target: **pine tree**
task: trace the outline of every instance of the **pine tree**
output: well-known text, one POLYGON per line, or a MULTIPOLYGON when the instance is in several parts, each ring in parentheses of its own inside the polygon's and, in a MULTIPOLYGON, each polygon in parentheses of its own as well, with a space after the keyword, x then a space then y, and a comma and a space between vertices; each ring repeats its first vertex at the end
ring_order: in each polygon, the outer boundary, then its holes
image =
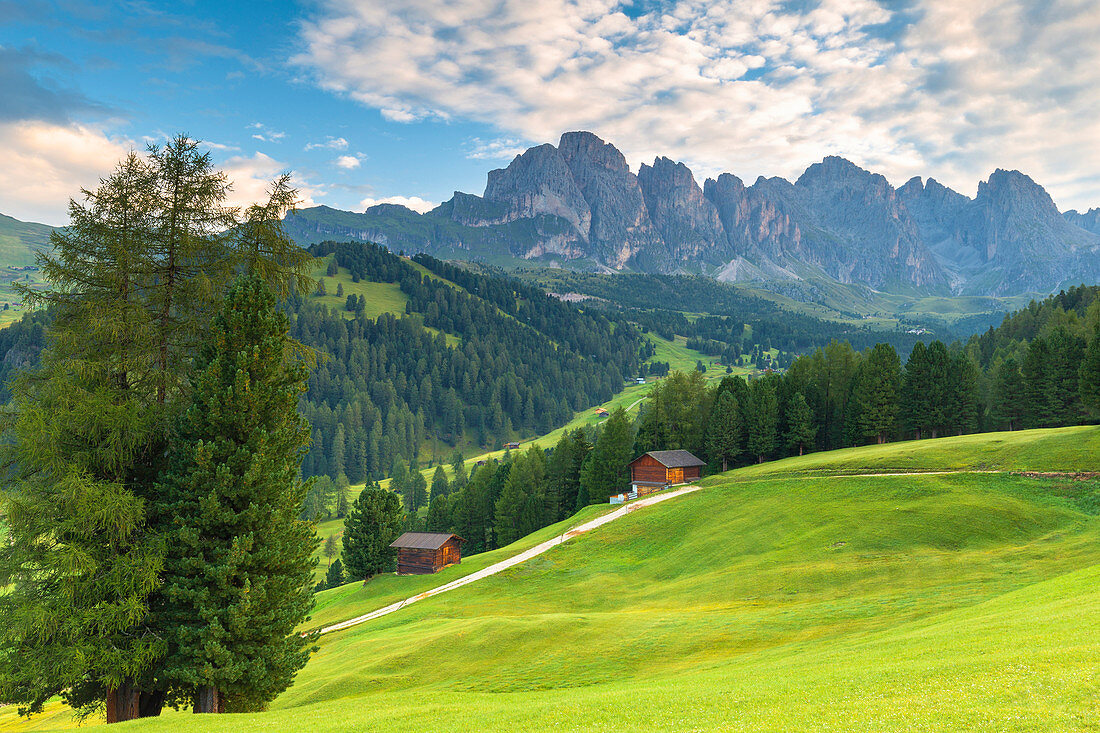
POLYGON ((896 352, 891 345, 879 343, 872 348, 863 362, 856 381, 853 395, 858 409, 858 431, 863 438, 874 438, 878 444, 884 443, 896 427, 899 411, 900 363, 896 352))
POLYGON ((322 553, 328 560, 329 567, 331 566, 333 558, 338 554, 337 538, 335 534, 330 534, 325 540, 322 547, 322 553))
POLYGON ((930 428, 931 422, 928 413, 927 395, 930 389, 930 366, 925 345, 921 342, 917 342, 912 349, 903 374, 900 401, 900 411, 902 422, 906 429, 914 432, 917 439, 921 438, 922 432, 930 428))
POLYGON ((353 504, 345 523, 342 558, 346 573, 350 579, 366 579, 378 573, 391 571, 394 567, 395 551, 388 546, 400 535, 403 515, 399 498, 395 493, 380 488, 377 483, 367 485, 353 504))
POLYGON ((1009 356, 996 369, 993 382, 990 415, 995 427, 1015 430, 1020 428, 1025 415, 1024 398, 1024 382, 1015 358, 1009 356))
POLYGON ((965 352, 959 351, 952 357, 950 379, 950 417, 949 424, 957 434, 972 433, 978 428, 978 370, 965 352))
POLYGON ((344 584, 346 580, 343 565, 338 557, 329 567, 326 573, 325 584, 325 588, 335 588, 344 584))
POLYGON ((297 196, 284 177, 274 183, 268 203, 248 207, 243 217, 225 206, 226 181, 192 140, 180 136, 163 148, 152 147, 145 159, 131 153, 95 191, 82 191, 83 203, 70 202, 70 225, 52 234, 52 249, 39 255, 39 266, 52 288, 21 290, 26 303, 51 309, 54 315, 42 371, 16 385, 14 400, 19 409, 9 458, 21 473, 11 478, 15 498, 7 508, 9 544, 0 551, 0 576, 13 583, 0 600, 5 618, 0 646, 20 661, 0 670, 0 698, 34 709, 61 689, 68 704, 86 709, 104 705, 110 722, 158 714, 169 691, 158 680, 158 658, 164 654, 163 634, 152 628, 147 606, 162 560, 163 536, 170 528, 153 524, 148 515, 168 450, 166 436, 188 389, 185 368, 206 336, 225 287, 241 267, 251 267, 281 293, 306 287, 310 254, 287 243, 280 220, 297 196), (66 538, 46 552, 39 540, 45 533, 66 538), (67 563, 75 553, 85 558, 77 569, 67 563), (43 595, 34 588, 60 587, 62 591, 43 595))
POLYGON ((439 465, 434 472, 431 486, 430 495, 433 499, 438 496, 443 497, 449 496, 450 490, 450 486, 442 465, 439 465))
MULTIPOLYGON (((629 483, 629 475, 627 466, 633 455, 634 434, 630 421, 622 407, 617 407, 603 424, 601 432, 582 469, 580 481, 586 504, 592 500, 604 501, 611 495, 625 491, 629 483)), ((581 501, 578 497, 578 507, 581 501)))
POLYGON ((349 510, 349 502, 350 482, 344 473, 338 474, 335 482, 336 502, 336 518, 341 519, 345 518, 349 510))
POLYGON ((389 489, 396 494, 403 497, 407 494, 408 489, 409 475, 408 468, 404 461, 399 457, 395 457, 391 471, 389 489))
POLYGON ((741 453, 741 437, 740 408, 731 391, 724 391, 717 397, 711 412, 706 439, 707 453, 711 461, 721 463, 723 472, 727 471, 730 463, 741 453))
POLYGON ((802 456, 807 447, 812 448, 818 427, 814 424, 812 412, 801 392, 797 392, 792 396, 787 412, 787 421, 788 425, 786 437, 787 446, 793 451, 797 448, 798 455, 802 456))
POLYGON ((403 497, 406 502, 406 508, 411 512, 415 513, 420 507, 424 506, 427 500, 428 490, 427 482, 422 472, 414 464, 411 468, 409 478, 406 484, 406 495, 403 497))
POLYGON ((748 450, 751 455, 756 456, 758 463, 763 462, 764 458, 775 449, 776 435, 778 419, 778 405, 775 387, 771 378, 764 377, 753 380, 750 386, 750 392, 746 426, 748 450))
POLYGON ((182 414, 163 487, 152 507, 153 517, 170 526, 163 583, 154 603, 154 618, 168 641, 168 654, 160 673, 170 687, 194 702, 196 712, 222 712, 227 700, 240 709, 258 709, 288 687, 309 656, 309 640, 294 632, 313 606, 310 586, 317 541, 311 527, 297 518, 307 488, 298 476, 310 433, 296 406, 306 388, 307 370, 295 354, 286 316, 276 310, 274 295, 257 275, 242 276, 229 292, 223 312, 213 321, 208 341, 196 359, 189 408, 182 414))
POLYGON ((448 497, 443 495, 439 495, 432 498, 429 505, 425 523, 426 530, 430 532, 444 532, 448 531, 451 525, 448 497))
POLYGON ((1100 416, 1100 331, 1097 331, 1092 337, 1083 356, 1079 374, 1079 385, 1081 400, 1086 409, 1095 416, 1100 416))

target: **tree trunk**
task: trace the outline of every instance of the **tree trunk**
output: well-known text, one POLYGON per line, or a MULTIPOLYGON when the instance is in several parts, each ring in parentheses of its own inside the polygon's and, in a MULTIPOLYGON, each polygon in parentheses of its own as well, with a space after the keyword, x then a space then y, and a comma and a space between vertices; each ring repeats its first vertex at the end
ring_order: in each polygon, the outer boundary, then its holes
POLYGON ((804 452, 804 445, 801 443, 799 443, 799 456, 803 456, 804 452))
POLYGON ((166 696, 166 692, 160 690, 156 690, 151 692, 144 692, 140 693, 139 704, 139 716, 143 718, 148 717, 156 717, 160 715, 162 711, 166 696))
POLYGON ((106 697, 106 715, 107 723, 123 722, 140 718, 140 691, 134 687, 131 680, 127 679, 122 682, 118 688, 109 688, 106 697))
POLYGON ((210 685, 206 685, 199 688, 196 694, 193 709, 193 713, 219 713, 224 711, 224 707, 221 703, 221 695, 218 689, 210 685))

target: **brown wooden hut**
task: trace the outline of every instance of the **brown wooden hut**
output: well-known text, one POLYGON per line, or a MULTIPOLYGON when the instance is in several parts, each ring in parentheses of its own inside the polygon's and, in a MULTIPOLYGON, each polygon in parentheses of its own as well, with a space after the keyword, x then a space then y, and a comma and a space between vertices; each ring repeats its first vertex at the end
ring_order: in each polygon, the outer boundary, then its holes
POLYGON ((629 464, 631 472, 632 489, 640 495, 653 492, 674 484, 680 484, 700 478, 704 462, 686 450, 667 450, 665 451, 651 451, 637 458, 629 464))
POLYGON ((398 575, 411 574, 431 574, 451 565, 461 563, 460 544, 464 539, 454 534, 449 533, 405 532, 389 546, 397 549, 397 571, 398 575))

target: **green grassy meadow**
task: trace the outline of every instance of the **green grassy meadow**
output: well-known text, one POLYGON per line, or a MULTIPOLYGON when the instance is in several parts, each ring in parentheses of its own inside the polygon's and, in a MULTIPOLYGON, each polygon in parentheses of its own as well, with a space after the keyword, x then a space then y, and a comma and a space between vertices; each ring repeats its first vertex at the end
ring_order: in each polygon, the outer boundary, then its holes
MULTIPOLYGON (((476 730, 1055 731, 1100 730, 1100 479, 1051 473, 1095 469, 1100 426, 946 438, 817 454, 736 470, 702 480, 703 490, 643 509, 495 576, 359 626, 322 637, 315 657, 267 713, 248 716, 171 715, 126 725, 136 730, 476 730), (881 476, 854 473, 947 470, 960 473, 881 476)), ((567 528, 559 525, 430 577, 382 577, 320 593, 312 625, 352 617, 475 570, 567 528)), ((12 713, 0 710, 0 731, 12 723, 12 713)), ((591 506, 578 521, 608 509, 591 506)))

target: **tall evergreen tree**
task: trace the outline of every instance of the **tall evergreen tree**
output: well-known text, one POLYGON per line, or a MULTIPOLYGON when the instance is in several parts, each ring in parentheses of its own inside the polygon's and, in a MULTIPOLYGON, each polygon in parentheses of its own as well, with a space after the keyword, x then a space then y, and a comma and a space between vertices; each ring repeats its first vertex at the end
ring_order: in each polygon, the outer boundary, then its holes
POLYGON ((400 535, 403 514, 399 498, 395 493, 380 488, 376 482, 367 485, 354 502, 345 523, 342 558, 347 576, 352 579, 366 579, 378 573, 391 571, 394 567, 395 551, 388 546, 400 535))
POLYGON ((431 486, 430 495, 433 499, 438 496, 446 497, 450 492, 450 485, 442 465, 439 465, 434 472, 431 486))
POLYGON ((992 388, 992 402, 990 408, 990 417, 995 428, 1013 430, 1019 429, 1025 416, 1025 393, 1023 380, 1016 359, 1010 356, 1000 363, 995 372, 992 388))
POLYGON ((978 370, 965 351, 960 351, 952 356, 949 384, 949 425, 957 435, 974 432, 977 428, 979 416, 978 370))
POLYGON ((70 225, 52 234, 52 249, 39 255, 39 265, 51 288, 22 290, 25 301, 36 307, 50 306, 54 317, 42 371, 16 386, 18 414, 10 456, 20 473, 12 479, 15 497, 5 511, 11 528, 8 546, 0 552, 0 582, 11 581, 13 589, 0 600, 6 618, 0 645, 21 661, 0 671, 0 697, 34 709, 61 684, 67 702, 83 709, 105 704, 108 722, 158 714, 168 691, 158 679, 157 659, 166 652, 162 634, 152 627, 147 605, 161 567, 164 527, 153 525, 147 515, 168 447, 166 437, 186 393, 185 367, 204 338, 226 284, 241 266, 250 266, 283 293, 306 282, 308 253, 286 244, 280 219, 296 198, 292 188, 275 185, 269 203, 249 208, 243 218, 224 205, 226 181, 192 140, 179 136, 163 148, 151 148, 146 158, 131 153, 95 191, 83 191, 83 203, 70 202, 70 225), (42 536, 65 536, 65 542, 42 545, 42 536), (48 594, 33 590, 56 585, 62 591, 48 594), (68 560, 79 555, 86 558, 75 568, 68 560))
POLYGON ((429 504, 425 525, 426 531, 433 532, 447 532, 450 528, 451 522, 448 497, 444 495, 433 496, 429 504))
POLYGON ((580 480, 585 498, 589 501, 604 501, 611 495, 625 491, 629 484, 629 474, 627 466, 633 455, 634 435, 632 425, 623 408, 617 406, 603 424, 601 432, 582 469, 580 480))
POLYGON ((917 342, 912 349, 904 370, 900 396, 900 412, 902 423, 906 430, 912 431, 918 440, 925 433, 930 434, 932 420, 929 411, 928 397, 931 387, 931 368, 925 345, 921 342, 917 342))
POLYGON ((334 588, 344 584, 346 582, 346 578, 341 560, 338 557, 327 569, 325 580, 325 588, 334 588))
POLYGON ((707 454, 710 460, 721 464, 723 472, 727 471, 731 462, 735 460, 741 451, 741 435, 740 408, 731 391, 723 391, 714 402, 706 432, 707 454))
POLYGON ((878 444, 885 443, 896 427, 899 411, 900 363, 896 352, 892 346, 880 343, 875 345, 864 360, 856 380, 853 396, 857 404, 859 434, 864 438, 874 438, 878 444))
POLYGON ((803 455, 807 447, 812 448, 817 430, 813 420, 813 416, 810 408, 801 392, 796 392, 790 400, 787 412, 787 426, 786 441, 787 445, 792 451, 797 450, 798 455, 803 455))
POLYGON ((230 291, 223 311, 212 323, 208 341, 195 361, 190 402, 180 421, 169 470, 152 505, 155 522, 169 527, 163 585, 154 604, 154 621, 168 640, 168 653, 159 675, 177 695, 190 697, 197 712, 224 712, 226 700, 243 709, 259 709, 289 686, 309 656, 309 640, 294 631, 311 609, 312 552, 318 544, 311 527, 297 517, 307 489, 299 477, 301 460, 309 439, 309 429, 296 410, 308 375, 289 338, 287 317, 275 309, 275 298, 257 274, 240 278, 230 291))
POLYGON ((778 402, 773 380, 766 377, 756 378, 751 383, 746 425, 747 439, 747 447, 750 454, 756 457, 758 463, 763 461, 775 448, 778 419, 778 402))
POLYGON ((1079 385, 1081 400, 1086 409, 1094 416, 1100 416, 1100 329, 1092 337, 1083 356, 1079 372, 1079 385))

